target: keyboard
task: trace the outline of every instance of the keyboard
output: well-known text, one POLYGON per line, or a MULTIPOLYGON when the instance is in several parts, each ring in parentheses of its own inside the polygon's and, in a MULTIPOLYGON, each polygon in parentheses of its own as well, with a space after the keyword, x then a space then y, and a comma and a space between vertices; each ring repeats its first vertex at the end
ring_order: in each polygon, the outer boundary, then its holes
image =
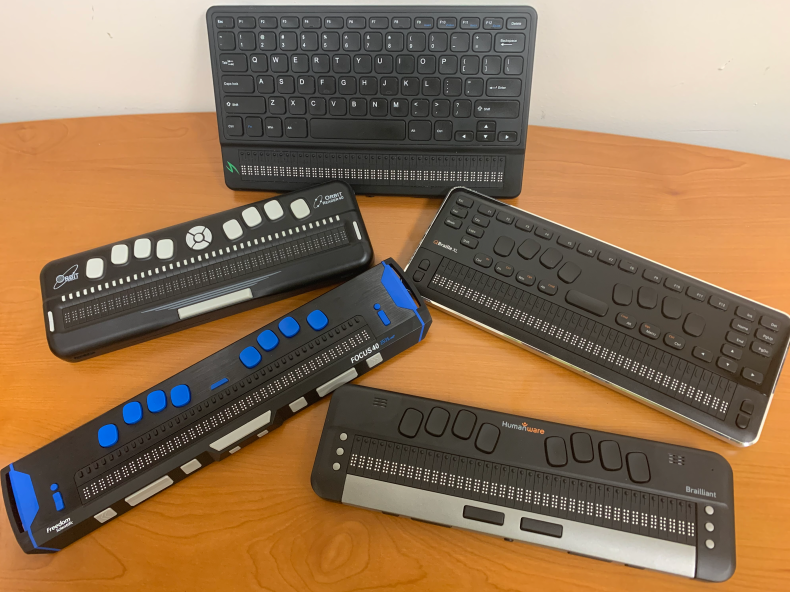
POLYGON ((723 457, 711 452, 650 441, 349 384, 336 391, 329 406, 311 478, 314 491, 324 499, 432 523, 481 532, 513 541, 534 543, 593 558, 715 582, 727 580, 736 569, 732 469, 723 457))
POLYGON ((493 196, 514 197, 521 191, 537 20, 537 13, 528 6, 489 7, 482 4, 475 6, 274 6, 214 6, 206 13, 224 179, 231 189, 291 190, 326 179, 344 179, 359 192, 380 194, 441 195, 457 184, 484 189, 493 196))
POLYGON ((40 275, 47 341, 52 352, 64 360, 75 362, 265 304, 359 273, 368 268, 374 254, 352 188, 341 182, 334 182, 232 209, 49 262, 40 275))
POLYGON ((462 188, 450 191, 407 267, 423 298, 443 310, 731 443, 745 447, 758 441, 786 355, 790 338, 790 318, 787 314, 474 191, 462 188))
POLYGON ((6 467, 0 473, 4 501, 16 540, 26 553, 45 553, 59 550, 210 463, 226 458, 280 426, 284 421, 337 388, 421 341, 432 324, 429 311, 395 262, 387 260, 103 414, 6 467))

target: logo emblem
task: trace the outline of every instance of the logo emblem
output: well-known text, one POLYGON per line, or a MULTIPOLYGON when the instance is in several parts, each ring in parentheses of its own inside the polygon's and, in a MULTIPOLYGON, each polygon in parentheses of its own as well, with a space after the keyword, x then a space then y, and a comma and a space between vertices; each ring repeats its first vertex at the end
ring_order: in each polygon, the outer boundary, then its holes
POLYGON ((68 282, 78 279, 78 264, 75 264, 64 273, 57 276, 55 286, 54 284, 54 289, 58 289, 68 282))
POLYGON ((335 192, 337 193, 326 195, 320 195, 315 198, 313 207, 316 208, 320 207, 321 205, 325 205, 333 203, 344 199, 344 196, 342 192, 335 192))
POLYGON ((239 173, 238 169, 229 161, 227 161, 226 166, 226 168, 229 172, 234 173, 239 173))

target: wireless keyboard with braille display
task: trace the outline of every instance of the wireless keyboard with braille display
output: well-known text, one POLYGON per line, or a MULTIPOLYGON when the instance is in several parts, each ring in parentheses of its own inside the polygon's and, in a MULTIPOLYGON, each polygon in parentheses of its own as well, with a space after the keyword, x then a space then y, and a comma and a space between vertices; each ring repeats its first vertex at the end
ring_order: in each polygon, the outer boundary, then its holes
POLYGON ((477 408, 348 384, 336 391, 330 404, 311 476, 312 487, 321 498, 437 524, 477 531, 513 540, 533 543, 591 557, 713 582, 728 580, 736 568, 732 469, 723 456, 710 452, 564 425, 477 408))
POLYGON ((358 192, 417 195, 441 195, 459 182, 505 198, 521 193, 537 15, 529 6, 279 6, 217 6, 206 11, 219 133, 226 184, 233 189, 290 190, 318 180, 337 178, 351 183, 358 192))
POLYGON ((746 446, 758 440, 786 356, 790 339, 790 317, 782 312, 473 191, 458 187, 450 191, 407 268, 424 299, 448 312, 731 443, 746 446))
POLYGON ((26 553, 45 553, 59 550, 206 465, 226 458, 270 432, 302 409, 328 395, 338 387, 423 340, 432 322, 426 306, 395 262, 387 260, 177 374, 2 469, 0 479, 7 513, 17 541, 26 553))
POLYGON ((344 183, 334 182, 240 207, 53 261, 44 266, 40 277, 47 341, 52 352, 67 361, 78 361, 278 300, 360 272, 369 267, 373 252, 352 188, 344 183))

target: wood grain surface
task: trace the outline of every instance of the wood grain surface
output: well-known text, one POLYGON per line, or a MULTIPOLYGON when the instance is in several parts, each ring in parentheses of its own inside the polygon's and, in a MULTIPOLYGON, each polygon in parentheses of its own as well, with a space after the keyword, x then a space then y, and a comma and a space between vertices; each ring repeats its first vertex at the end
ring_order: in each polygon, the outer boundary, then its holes
MULTIPOLYGON (((220 463, 215 463, 55 555, 27 556, 19 549, 5 516, 0 517, 0 590, 232 590, 393 591, 424 590, 690 590, 713 586, 454 529, 447 529, 323 501, 311 491, 309 477, 328 403, 321 401, 261 441, 220 463)), ((62 362, 46 346, 38 279, 42 266, 50 260, 261 199, 267 194, 231 191, 223 183, 215 115, 206 113, 115 117, 4 124, 0 131, 0 465, 6 465, 315 297, 313 292, 77 364, 62 362)), ((593 133, 535 127, 530 128, 523 191, 513 204, 783 310, 790 310, 790 161, 699 147, 593 133)), ((433 329, 422 343, 359 379, 362 384, 716 451, 731 463, 735 476, 737 567, 734 577, 716 590, 790 590, 790 377, 781 378, 761 440, 751 448, 737 449, 433 309, 433 329)), ((420 198, 358 196, 378 260, 390 256, 405 265, 441 202, 420 198)))

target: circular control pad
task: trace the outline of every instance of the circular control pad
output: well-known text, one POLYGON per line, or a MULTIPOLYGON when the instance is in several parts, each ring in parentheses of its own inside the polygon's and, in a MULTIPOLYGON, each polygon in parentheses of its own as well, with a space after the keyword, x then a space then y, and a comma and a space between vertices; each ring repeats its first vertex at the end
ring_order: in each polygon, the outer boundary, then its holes
POLYGON ((212 238, 212 234, 210 230, 203 226, 195 226, 189 230, 186 236, 186 241, 189 247, 194 250, 202 250, 206 248, 210 245, 212 238))

